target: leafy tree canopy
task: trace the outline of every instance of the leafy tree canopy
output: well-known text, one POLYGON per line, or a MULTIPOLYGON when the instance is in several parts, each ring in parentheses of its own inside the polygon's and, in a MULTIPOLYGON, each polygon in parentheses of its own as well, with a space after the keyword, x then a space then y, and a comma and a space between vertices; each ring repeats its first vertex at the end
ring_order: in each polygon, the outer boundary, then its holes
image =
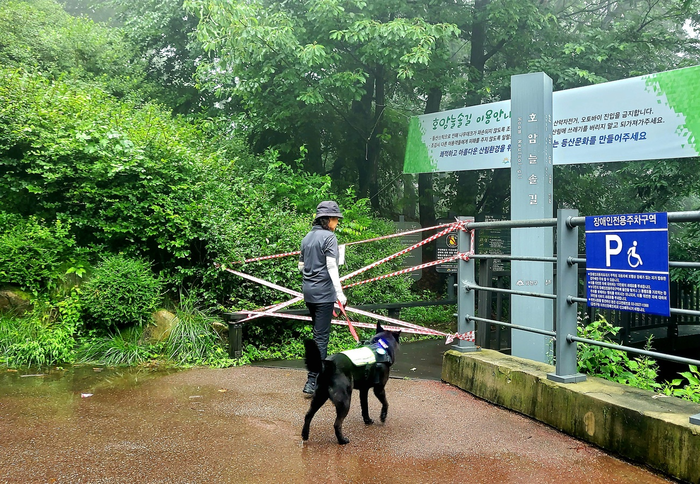
POLYGON ((83 17, 77 18, 70 15, 54 0, 5 0, 0 5, 0 59, 0 65, 32 69, 54 78, 63 76, 99 82, 113 94, 120 97, 131 95, 143 87, 144 72, 141 63, 132 57, 133 46, 125 39, 121 30, 110 28, 83 17))

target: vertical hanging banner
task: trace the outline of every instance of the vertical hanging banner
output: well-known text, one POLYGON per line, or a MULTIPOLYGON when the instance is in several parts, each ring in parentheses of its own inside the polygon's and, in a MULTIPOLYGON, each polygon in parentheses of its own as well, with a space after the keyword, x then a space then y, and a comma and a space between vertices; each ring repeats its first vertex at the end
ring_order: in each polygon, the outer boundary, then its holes
MULTIPOLYGON (((700 73, 700 65, 686 68, 561 91, 553 92, 553 164, 569 164, 695 157, 700 155, 700 73)), ((404 173, 418 173, 506 168, 511 166, 511 158, 515 158, 511 145, 511 100, 412 117, 410 122, 404 164, 404 173)))
POLYGON ((668 261, 669 255, 667 213, 646 213, 642 214, 596 216, 586 217, 586 281, 588 305, 601 308, 670 316, 670 289, 668 261))

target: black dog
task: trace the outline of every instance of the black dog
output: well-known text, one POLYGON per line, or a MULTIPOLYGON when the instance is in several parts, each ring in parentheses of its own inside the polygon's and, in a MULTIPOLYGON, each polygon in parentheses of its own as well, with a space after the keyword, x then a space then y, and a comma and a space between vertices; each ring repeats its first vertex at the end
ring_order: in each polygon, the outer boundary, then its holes
POLYGON ((353 387, 359 391, 363 421, 370 426, 374 421, 369 417, 368 406, 368 394, 370 387, 382 405, 380 417, 382 422, 386 420, 388 408, 385 391, 385 386, 389 378, 390 368, 394 362, 399 343, 399 333, 385 331, 378 323, 375 335, 365 347, 335 354, 322 361, 316 342, 312 340, 305 340, 306 360, 307 371, 318 373, 317 386, 304 422, 302 437, 304 441, 308 440, 310 423, 316 413, 329 398, 336 408, 335 433, 339 444, 346 444, 350 441, 342 433, 342 424, 349 411, 353 387))

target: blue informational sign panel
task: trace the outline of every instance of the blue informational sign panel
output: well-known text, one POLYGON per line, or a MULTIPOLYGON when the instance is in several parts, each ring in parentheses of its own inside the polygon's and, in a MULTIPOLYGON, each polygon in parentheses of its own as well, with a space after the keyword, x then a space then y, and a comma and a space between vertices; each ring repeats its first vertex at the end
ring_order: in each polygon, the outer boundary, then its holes
POLYGON ((594 307, 670 316, 668 253, 668 222, 666 213, 646 213, 642 214, 612 215, 586 217, 586 280, 588 305, 594 307))

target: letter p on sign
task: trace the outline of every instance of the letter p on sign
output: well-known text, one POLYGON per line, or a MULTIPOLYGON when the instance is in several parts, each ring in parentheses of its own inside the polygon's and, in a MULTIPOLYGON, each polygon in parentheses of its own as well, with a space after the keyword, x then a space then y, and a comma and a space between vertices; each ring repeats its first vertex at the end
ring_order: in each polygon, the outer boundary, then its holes
POLYGON ((610 267, 611 264, 610 259, 612 255, 618 255, 622 250, 622 242, 621 238, 617 235, 613 234, 608 234, 605 236, 606 246, 606 267, 610 267), (613 249, 612 242, 616 242, 616 245, 613 249))

